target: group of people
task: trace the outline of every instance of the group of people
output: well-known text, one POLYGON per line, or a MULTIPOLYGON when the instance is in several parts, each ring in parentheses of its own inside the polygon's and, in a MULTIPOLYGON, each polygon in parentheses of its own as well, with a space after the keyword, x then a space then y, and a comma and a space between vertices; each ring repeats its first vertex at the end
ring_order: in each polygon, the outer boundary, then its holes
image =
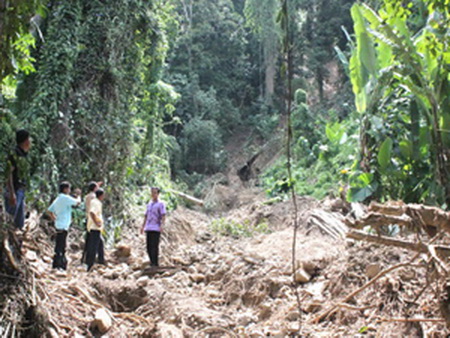
MULTIPOLYGON (((12 216, 14 226, 18 229, 23 229, 25 220, 25 203, 26 189, 29 185, 30 179, 30 165, 28 156, 31 146, 31 138, 29 132, 23 129, 16 132, 16 148, 8 155, 5 172, 6 187, 4 195, 5 207, 6 212, 12 216)), ((86 215, 86 235, 81 262, 86 264, 88 272, 92 269, 96 260, 101 264, 105 264, 104 245, 102 235, 105 231, 103 212, 103 201, 105 197, 105 192, 101 187, 103 182, 89 182, 88 187, 88 192, 84 200, 86 215)), ((48 214, 54 223, 56 230, 56 235, 53 268, 67 270, 67 260, 65 256, 68 232, 72 221, 72 210, 82 204, 81 195, 81 189, 75 189, 72 195, 70 182, 64 181, 59 184, 59 194, 48 209, 48 214)), ((156 187, 151 187, 151 200, 147 206, 140 234, 146 234, 147 251, 152 269, 158 266, 160 236, 165 223, 166 209, 164 202, 159 200, 160 189, 156 187)))
MULTIPOLYGON (((105 264, 104 253, 104 246, 101 234, 104 230, 104 226, 102 201, 105 197, 105 192, 100 187, 101 183, 91 182, 89 185, 89 192, 85 198, 86 220, 86 233, 85 242, 82 259, 82 263, 86 263, 88 272, 93 266, 97 255, 99 264, 105 264)), ((70 195, 71 191, 71 187, 70 183, 65 181, 59 184, 59 194, 47 210, 55 225, 57 233, 56 234, 55 253, 53 261, 53 268, 65 270, 67 267, 67 261, 65 255, 68 231, 72 220, 72 208, 81 205, 81 191, 76 189, 73 196, 70 195)))

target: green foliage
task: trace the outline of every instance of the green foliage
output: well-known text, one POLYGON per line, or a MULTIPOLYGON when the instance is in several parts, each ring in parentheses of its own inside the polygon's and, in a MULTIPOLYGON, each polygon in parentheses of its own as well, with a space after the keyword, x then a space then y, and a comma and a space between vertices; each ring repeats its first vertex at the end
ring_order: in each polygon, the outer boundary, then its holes
POLYGON ((251 221, 247 219, 242 222, 244 223, 239 223, 233 220, 229 220, 225 218, 220 218, 212 221, 210 225, 210 229, 215 233, 222 236, 228 236, 236 238, 245 237, 251 237, 257 234, 264 233, 270 233, 269 225, 264 219, 262 222, 255 225, 252 225, 251 221))
POLYGON ((0 86, 10 86, 11 82, 14 82, 14 77, 20 72, 24 72, 27 74, 35 70, 33 63, 35 60, 31 55, 31 49, 35 47, 35 37, 41 34, 39 25, 40 21, 46 14, 46 0, 35 0, 29 1, 20 0, 16 1, 0 1, 0 86))
POLYGON ((214 121, 208 121, 197 119, 193 119, 185 125, 183 133, 183 158, 185 162, 184 166, 188 172, 193 172, 211 174, 220 170, 225 162, 225 156, 218 126, 214 121))
POLYGON ((385 172, 389 165, 391 160, 392 154, 393 143, 392 139, 388 137, 382 144, 380 147, 377 158, 379 166, 379 168, 381 172, 385 172))
POLYGON ((356 106, 360 114, 361 126, 360 132, 362 165, 358 169, 373 175, 373 187, 379 186, 372 191, 373 197, 399 199, 410 201, 442 204, 449 201, 450 192, 447 169, 448 163, 446 154, 450 145, 446 130, 448 121, 450 102, 447 88, 450 88, 449 68, 444 65, 450 61, 450 56, 448 52, 450 15, 448 6, 442 6, 441 1, 408 1, 404 3, 389 0, 385 0, 377 11, 364 4, 355 4, 352 8, 356 41, 349 64, 356 106))
POLYGON ((139 0, 103 1, 78 0, 70 2, 53 2, 49 7, 48 14, 41 26, 44 39, 40 40, 33 55, 37 60, 35 74, 27 75, 24 69, 18 77, 17 99, 7 102, 17 119, 14 128, 25 127, 31 130, 35 144, 30 155, 36 172, 30 188, 32 200, 40 210, 46 208, 60 180, 67 179, 77 186, 84 187, 91 179, 104 180, 108 196, 105 209, 113 214, 111 224, 117 224, 115 219, 122 216, 124 206, 134 199, 136 189, 142 190, 141 204, 149 200, 147 185, 159 185, 164 188, 171 186, 169 160, 173 139, 163 132, 163 127, 176 123, 172 115, 178 95, 173 88, 162 80, 169 39, 176 28, 170 5, 157 0, 145 2, 139 0))
MULTIPOLYGON (((220 142, 231 135, 237 130, 248 130, 249 138, 256 137, 269 138, 279 123, 279 112, 275 103, 268 102, 265 87, 266 80, 265 75, 267 67, 273 73, 270 77, 274 87, 279 83, 278 72, 278 35, 275 20, 277 0, 266 0, 261 7, 257 1, 240 1, 222 0, 218 1, 198 0, 175 0, 174 4, 180 26, 180 31, 169 57, 167 82, 170 82, 181 96, 176 105, 174 116, 180 119, 181 124, 165 127, 166 131, 175 137, 181 147, 192 142, 184 138, 192 133, 184 133, 184 127, 193 119, 213 121, 219 126, 220 142)), ((172 168, 177 178, 185 177, 184 172, 194 170, 187 160, 180 167, 172 168)), ((180 161, 175 158, 171 163, 180 165, 180 161)), ((271 93, 274 98, 278 96, 271 93)))
MULTIPOLYGON (((350 119, 340 122, 327 122, 319 120, 314 121, 312 116, 308 115, 311 120, 301 119, 303 127, 294 130, 293 159, 292 169, 293 175, 293 182, 289 182, 286 173, 286 158, 280 158, 275 165, 268 169, 263 175, 262 184, 266 189, 268 195, 274 197, 279 196, 286 198, 291 184, 295 184, 296 193, 300 195, 308 195, 321 199, 328 195, 335 195, 344 188, 348 180, 349 175, 352 175, 356 163, 354 153, 357 146, 357 126, 354 120, 350 119)), ((327 114, 332 116, 337 113, 331 111, 327 114)), ((293 118, 294 124, 298 122, 297 118, 293 118)))
POLYGON ((313 88, 317 90, 321 101, 325 101, 324 90, 324 86, 330 75, 329 68, 329 63, 335 59, 334 47, 338 47, 343 51, 348 43, 342 28, 343 26, 348 32, 352 31, 352 23, 349 9, 355 0, 318 0, 314 1, 304 0, 297 0, 298 5, 300 17, 295 20, 300 23, 301 30, 297 41, 300 53, 298 59, 298 63, 302 64, 307 70, 307 77, 311 77, 315 80, 313 88))

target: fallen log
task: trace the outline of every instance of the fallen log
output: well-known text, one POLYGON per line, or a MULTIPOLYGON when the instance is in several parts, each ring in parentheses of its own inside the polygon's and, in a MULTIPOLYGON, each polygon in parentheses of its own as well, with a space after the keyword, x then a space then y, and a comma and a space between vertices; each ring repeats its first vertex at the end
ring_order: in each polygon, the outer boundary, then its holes
POLYGON ((353 220, 347 217, 344 222, 347 226, 358 229, 362 229, 366 226, 371 226, 376 228, 378 227, 390 225, 394 224, 407 227, 412 227, 412 219, 407 215, 398 215, 384 214, 376 212, 370 212, 370 213, 357 220, 353 220))
POLYGON ((357 220, 348 218, 344 221, 349 227, 361 229, 365 226, 371 226, 376 228, 395 224, 399 226, 407 227, 411 229, 423 230, 433 237, 438 231, 443 230, 450 234, 450 213, 443 210, 437 207, 430 206, 426 206, 419 204, 406 204, 402 202, 390 202, 383 204, 372 202, 369 208, 369 213, 363 217, 357 220))
POLYGON ((428 252, 427 246, 420 242, 414 243, 412 242, 395 239, 391 237, 372 235, 366 233, 361 231, 355 230, 351 230, 347 233, 347 237, 352 239, 365 241, 373 243, 380 244, 388 246, 393 246, 402 248, 413 251, 425 253, 428 252))
POLYGON ((171 192, 175 194, 188 201, 201 206, 204 206, 204 201, 202 200, 187 194, 174 190, 168 190, 171 192))
POLYGON ((436 264, 438 268, 442 271, 442 275, 447 276, 449 273, 449 269, 447 265, 439 256, 440 255, 446 257, 450 256, 450 248, 446 246, 436 245, 426 245, 421 242, 412 242, 395 239, 390 237, 370 235, 361 231, 356 230, 352 230, 347 233, 347 238, 369 242, 388 246, 392 246, 401 248, 421 253, 426 253, 436 264))

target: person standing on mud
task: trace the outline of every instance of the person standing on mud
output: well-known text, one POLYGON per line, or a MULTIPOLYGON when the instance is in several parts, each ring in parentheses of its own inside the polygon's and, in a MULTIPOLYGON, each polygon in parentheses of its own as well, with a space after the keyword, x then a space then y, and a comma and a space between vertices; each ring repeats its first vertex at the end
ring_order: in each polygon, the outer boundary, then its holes
POLYGON ((89 235, 87 252, 86 257, 87 271, 91 270, 94 264, 96 256, 99 255, 98 259, 100 263, 104 264, 104 259, 103 252, 99 250, 99 246, 104 244, 103 243, 101 238, 101 234, 104 229, 103 213, 102 208, 103 210, 102 202, 105 198, 105 194, 103 189, 100 188, 95 191, 96 198, 92 199, 90 203, 89 212, 89 217, 87 227, 89 231, 89 235))
POLYGON ((147 206, 144 221, 141 230, 141 234, 146 233, 146 238, 147 252, 149 256, 150 260, 151 267, 154 268, 158 267, 159 246, 160 236, 163 229, 165 223, 166 209, 164 202, 160 201, 159 198, 160 189, 156 187, 152 187, 151 192, 152 200, 147 206))
POLYGON ((14 224, 17 229, 21 229, 24 227, 25 217, 25 193, 29 180, 30 165, 27 158, 31 145, 31 140, 29 132, 23 129, 16 132, 16 147, 9 155, 7 161, 5 173, 6 173, 6 187, 4 197, 6 210, 13 218, 14 224))
MULTIPOLYGON (((103 183, 104 182, 97 182, 93 181, 88 184, 88 193, 85 198, 84 202, 85 204, 86 218, 86 229, 85 240, 82 257, 81 261, 82 263, 86 263, 86 257, 88 245, 89 237, 89 230, 88 226, 90 209, 91 201, 96 198, 96 196, 95 192, 100 188, 103 183)), ((104 257, 104 251, 103 242, 102 240, 99 246, 99 257, 104 257)), ((99 262, 102 264, 105 262, 99 262)))
POLYGON ((72 207, 81 204, 81 191, 78 189, 75 190, 75 198, 70 195, 71 187, 69 182, 62 182, 59 187, 59 194, 58 196, 51 205, 48 210, 51 218, 55 223, 56 231, 57 229, 55 248, 55 253, 52 267, 55 269, 61 269, 66 270, 67 266, 67 261, 65 255, 66 244, 68 231, 71 224, 72 214, 72 207))

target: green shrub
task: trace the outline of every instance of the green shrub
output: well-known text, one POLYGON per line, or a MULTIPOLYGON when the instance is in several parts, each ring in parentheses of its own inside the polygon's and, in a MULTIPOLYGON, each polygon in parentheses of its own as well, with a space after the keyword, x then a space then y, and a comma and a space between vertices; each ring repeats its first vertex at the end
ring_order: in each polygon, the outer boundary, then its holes
POLYGON ((246 219, 243 223, 239 223, 233 220, 229 220, 225 218, 220 218, 212 221, 210 225, 211 230, 215 233, 222 236, 228 236, 237 238, 242 237, 251 237, 259 233, 269 233, 270 231, 269 226, 266 219, 264 220, 256 225, 257 226, 252 225, 250 220, 246 219))

